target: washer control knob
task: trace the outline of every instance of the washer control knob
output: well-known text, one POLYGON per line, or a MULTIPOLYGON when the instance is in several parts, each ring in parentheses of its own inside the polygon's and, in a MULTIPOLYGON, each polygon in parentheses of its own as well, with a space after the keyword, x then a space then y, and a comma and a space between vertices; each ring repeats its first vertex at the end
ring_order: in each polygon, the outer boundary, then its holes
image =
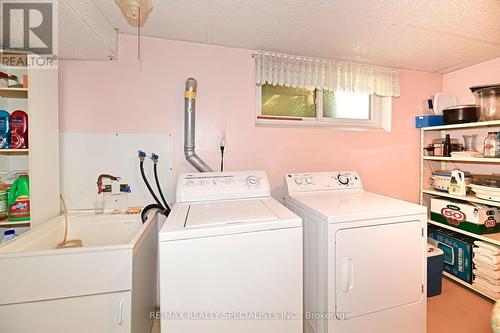
POLYGON ((306 176, 305 181, 307 184, 312 184, 313 182, 312 177, 307 177, 306 176))
POLYGON ((344 174, 338 174, 337 177, 336 176, 338 182, 342 185, 347 186, 349 184, 350 180, 348 175, 344 174))
POLYGON ((296 177, 294 180, 297 185, 301 185, 302 183, 302 178, 300 177, 296 177))
POLYGON ((252 186, 258 186, 260 181, 258 180, 260 179, 255 176, 248 176, 245 181, 247 185, 252 186))

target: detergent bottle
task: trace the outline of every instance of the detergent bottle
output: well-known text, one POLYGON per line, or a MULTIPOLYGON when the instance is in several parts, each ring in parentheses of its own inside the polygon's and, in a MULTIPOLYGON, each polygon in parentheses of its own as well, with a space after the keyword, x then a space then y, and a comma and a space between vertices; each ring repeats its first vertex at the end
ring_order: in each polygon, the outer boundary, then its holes
POLYGON ((451 172, 450 183, 448 193, 460 196, 465 196, 467 191, 464 172, 461 171, 457 169, 456 169, 451 172))
POLYGON ((18 175, 18 177, 14 183, 13 183, 8 195, 8 221, 28 221, 30 218, 30 208, 29 185, 29 178, 27 174, 23 173, 18 175))
POLYGON ((9 147, 10 139, 9 141, 10 135, 10 115, 7 111, 3 110, 0 110, 0 149, 8 149, 9 147))
POLYGON ((15 110, 10 116, 10 128, 11 132, 10 143, 10 149, 28 149, 28 115, 24 111, 20 110, 15 110))

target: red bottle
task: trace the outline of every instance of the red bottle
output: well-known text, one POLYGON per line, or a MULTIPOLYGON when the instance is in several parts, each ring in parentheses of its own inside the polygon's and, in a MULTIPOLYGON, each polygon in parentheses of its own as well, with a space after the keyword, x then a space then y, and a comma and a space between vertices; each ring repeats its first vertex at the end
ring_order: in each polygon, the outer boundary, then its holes
POLYGON ((11 142, 10 149, 28 149, 28 116, 25 112, 20 110, 17 110, 12 113, 10 117, 11 138, 11 142))

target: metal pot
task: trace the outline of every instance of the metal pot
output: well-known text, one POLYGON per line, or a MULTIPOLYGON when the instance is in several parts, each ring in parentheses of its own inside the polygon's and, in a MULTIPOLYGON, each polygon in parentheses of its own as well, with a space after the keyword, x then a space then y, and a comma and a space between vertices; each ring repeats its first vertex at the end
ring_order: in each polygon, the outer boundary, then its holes
POLYGON ((444 123, 448 124, 452 124, 473 122, 477 122, 479 119, 479 106, 472 104, 468 104, 466 105, 461 105, 445 108, 443 111, 443 119, 444 123))
POLYGON ((476 104, 480 106, 480 121, 496 120, 500 120, 500 84, 491 84, 489 85, 474 86, 470 88, 476 99, 476 104))
MULTIPOLYGON (((451 176, 451 171, 449 170, 439 170, 433 172, 433 176, 431 177, 430 177, 432 181, 432 185, 434 189, 439 191, 448 192, 450 184, 451 176)), ((472 177, 470 172, 464 172, 465 180, 466 185, 469 185, 471 183, 472 177)))

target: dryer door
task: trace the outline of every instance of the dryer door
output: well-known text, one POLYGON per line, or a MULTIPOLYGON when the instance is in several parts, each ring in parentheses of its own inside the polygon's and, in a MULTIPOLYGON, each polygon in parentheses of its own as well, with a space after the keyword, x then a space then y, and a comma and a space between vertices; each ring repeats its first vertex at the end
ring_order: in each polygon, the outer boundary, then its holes
POLYGON ((419 301, 423 296, 423 277, 425 249, 423 245, 422 225, 419 220, 339 230, 336 232, 335 251, 335 295, 330 291, 330 299, 335 299, 336 303, 335 311, 336 315, 350 318, 419 301))

